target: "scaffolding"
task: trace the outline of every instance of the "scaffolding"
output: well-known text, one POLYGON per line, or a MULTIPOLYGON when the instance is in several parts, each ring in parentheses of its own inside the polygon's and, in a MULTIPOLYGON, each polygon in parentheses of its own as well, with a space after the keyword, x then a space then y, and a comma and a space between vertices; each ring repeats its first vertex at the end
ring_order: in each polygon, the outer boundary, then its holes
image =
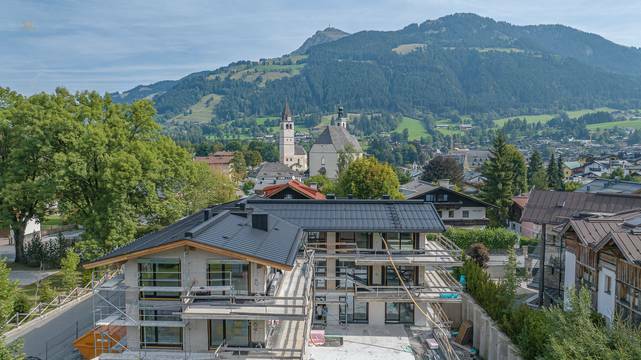
POLYGON ((93 348, 89 355, 103 359, 177 359, 244 359, 253 358, 302 359, 306 349, 313 312, 312 307, 314 296, 314 251, 304 250, 297 259, 291 271, 280 272, 272 269, 264 279, 264 291, 248 293, 235 287, 231 271, 214 275, 212 271, 190 272, 192 260, 185 248, 177 275, 167 271, 163 272, 160 281, 151 285, 141 279, 145 277, 144 271, 138 272, 137 278, 132 279, 133 270, 120 267, 114 277, 93 287, 93 328, 83 336, 85 352, 89 343, 93 348), (252 334, 256 326, 259 335, 264 329, 265 339, 253 339, 249 346, 235 346, 225 339, 219 344, 211 345, 210 320, 242 320, 248 323, 248 334, 252 334), (175 334, 180 343, 168 341, 163 338, 164 343, 151 341, 145 329, 157 329, 158 327, 175 329, 168 332, 175 334), (192 335, 207 331, 207 344, 195 345, 192 335))

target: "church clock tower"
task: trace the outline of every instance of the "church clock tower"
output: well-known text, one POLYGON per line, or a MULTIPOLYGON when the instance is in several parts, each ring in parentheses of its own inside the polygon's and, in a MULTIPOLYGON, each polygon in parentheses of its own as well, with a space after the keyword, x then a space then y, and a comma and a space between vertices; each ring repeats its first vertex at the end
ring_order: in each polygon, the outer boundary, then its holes
POLYGON ((295 135, 293 118, 287 100, 286 102, 281 116, 280 129, 279 146, 280 162, 291 167, 295 162, 295 135))

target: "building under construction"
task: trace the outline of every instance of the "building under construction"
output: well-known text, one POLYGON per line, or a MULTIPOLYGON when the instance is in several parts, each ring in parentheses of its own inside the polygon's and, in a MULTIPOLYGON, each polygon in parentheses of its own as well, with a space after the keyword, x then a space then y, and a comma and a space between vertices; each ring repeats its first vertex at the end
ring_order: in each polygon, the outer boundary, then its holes
POLYGON ((459 284, 449 273, 450 268, 460 265, 460 249, 439 234, 446 229, 431 203, 422 201, 364 200, 280 200, 246 199, 239 202, 206 209, 154 233, 149 234, 85 266, 89 268, 121 267, 121 274, 93 289, 95 328, 76 344, 85 357, 99 356, 103 359, 174 358, 202 359, 223 358, 264 358, 303 359, 305 355, 312 327, 317 331, 334 326, 404 324, 429 327, 448 358, 454 358, 448 340, 447 306, 461 301, 459 284))

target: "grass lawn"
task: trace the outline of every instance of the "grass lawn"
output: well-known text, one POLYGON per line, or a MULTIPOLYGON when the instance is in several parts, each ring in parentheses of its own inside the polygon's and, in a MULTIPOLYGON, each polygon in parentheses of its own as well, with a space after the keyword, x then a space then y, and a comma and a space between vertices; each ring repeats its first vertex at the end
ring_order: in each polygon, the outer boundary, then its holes
POLYGON ((428 134, 424 126, 419 120, 408 117, 403 117, 402 120, 394 131, 394 132, 398 133, 402 133, 407 128, 409 135, 409 140, 417 140, 427 135, 428 134))
POLYGON ((191 113, 187 115, 182 114, 172 118, 173 121, 182 122, 186 121, 202 123, 207 123, 211 121, 215 107, 222 100, 222 96, 214 94, 210 94, 204 96, 195 104, 190 107, 191 113))
POLYGON ((462 132, 459 127, 459 126, 455 124, 449 119, 441 119, 436 121, 437 126, 438 125, 445 125, 449 126, 447 128, 441 127, 436 127, 436 130, 440 132, 441 134, 446 135, 458 135, 462 134, 462 132))
MULTIPOLYGON (((38 295, 37 297, 39 283, 37 282, 19 288, 26 294, 30 301, 32 308, 38 300, 38 295)), ((63 287, 62 282, 62 272, 58 272, 46 278, 52 288, 54 288, 57 294, 63 293, 62 288, 63 287)))
MULTIPOLYGON (((557 116, 557 114, 541 114, 539 115, 524 115, 508 117, 495 120, 494 122, 496 126, 502 126, 510 119, 518 118, 521 119, 525 119, 529 123, 534 123, 538 122, 545 123, 557 116)), ((615 109, 604 107, 593 109, 584 109, 572 111, 568 111, 567 113, 570 118, 575 119, 587 114, 592 113, 603 111, 610 112, 615 111, 615 109)))
POLYGON ((599 130, 610 129, 615 127, 628 128, 637 129, 641 129, 641 119, 635 120, 627 120, 604 123, 600 123, 592 124, 587 125, 588 130, 594 131, 599 130))
POLYGON ((42 226, 49 227, 58 227, 64 225, 64 223, 63 218, 59 215, 55 214, 53 215, 48 215, 44 220, 42 224, 42 226))

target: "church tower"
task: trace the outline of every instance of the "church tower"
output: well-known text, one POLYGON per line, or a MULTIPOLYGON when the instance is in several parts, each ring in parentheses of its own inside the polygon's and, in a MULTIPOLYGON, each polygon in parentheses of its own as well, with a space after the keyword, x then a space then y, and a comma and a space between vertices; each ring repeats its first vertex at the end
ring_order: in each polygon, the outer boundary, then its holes
POLYGON ((279 148, 279 159, 281 163, 291 167, 295 162, 295 134, 293 117, 289 108, 288 102, 286 101, 281 117, 280 127, 279 148))

